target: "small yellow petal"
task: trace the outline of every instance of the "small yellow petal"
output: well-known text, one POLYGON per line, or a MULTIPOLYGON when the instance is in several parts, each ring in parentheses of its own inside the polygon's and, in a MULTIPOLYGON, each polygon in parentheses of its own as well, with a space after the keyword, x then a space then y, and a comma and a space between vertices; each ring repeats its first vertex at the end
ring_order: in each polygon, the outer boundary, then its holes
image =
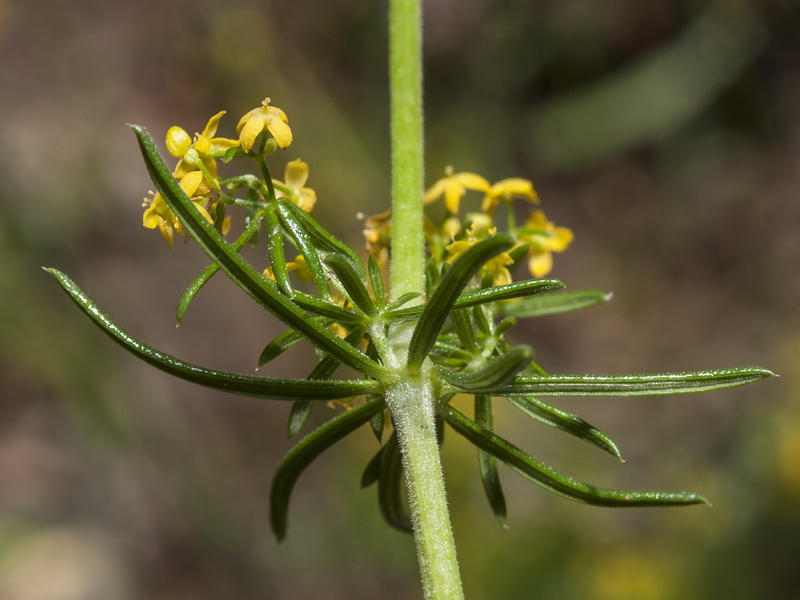
POLYGON ((254 114, 251 118, 247 120, 239 133, 239 138, 242 148, 247 151, 251 150, 257 137, 264 130, 265 120, 263 114, 254 114))
POLYGON ((449 181, 445 188, 444 197, 445 206, 450 213, 457 213, 459 209, 461 199, 464 194, 464 191, 462 187, 449 181))
POLYGON ((272 135, 279 148, 284 149, 291 145, 293 138, 291 130, 288 125, 283 119, 277 118, 271 118, 267 117, 267 128, 272 135))
POLYGON ((285 170, 285 185, 298 191, 302 189, 308 179, 309 173, 309 169, 307 163, 299 159, 287 163, 285 170))
POLYGON ((529 271, 534 277, 541 278, 551 272, 553 264, 551 252, 547 251, 541 252, 532 252, 529 258, 528 265, 529 271))
POLYGON ((191 146, 192 142, 191 137, 182 127, 174 126, 169 128, 166 135, 166 146, 169 153, 175 157, 180 157, 184 156, 191 146))
POLYGON ((427 190, 424 196, 423 201, 425 205, 429 204, 437 200, 444 192, 446 185, 446 179, 440 179, 431 187, 427 190))
POLYGON ((559 252, 566 250, 571 243, 574 237, 573 233, 570 229, 562 227, 556 227, 552 235, 548 241, 548 246, 551 250, 559 252))
POLYGON ((184 193, 191 198, 195 193, 203 180, 203 173, 198 170, 189 173, 182 177, 179 184, 184 193))
POLYGON ((452 176, 453 179, 460 187, 471 190, 488 192, 490 189, 490 184, 486 179, 477 174, 466 172, 462 172, 452 176))
POLYGON ((203 138, 213 138, 216 133, 221 117, 226 114, 226 111, 221 111, 209 119, 200 137, 203 138))

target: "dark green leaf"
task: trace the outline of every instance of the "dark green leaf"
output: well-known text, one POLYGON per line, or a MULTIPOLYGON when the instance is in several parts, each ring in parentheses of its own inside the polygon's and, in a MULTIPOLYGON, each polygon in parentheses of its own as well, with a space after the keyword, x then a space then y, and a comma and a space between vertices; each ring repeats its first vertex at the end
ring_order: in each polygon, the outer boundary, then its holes
POLYGON ((369 255, 368 260, 368 270, 371 286, 376 300, 379 307, 384 307, 386 303, 385 292, 381 270, 376 258, 372 255, 369 255))
MULTIPOLYGON (((181 323, 182 319, 189 304, 199 291, 205 284, 220 268, 217 263, 213 263, 208 266, 202 272, 188 288, 180 300, 177 309, 177 322, 181 323)), ((253 237, 257 234, 264 215, 263 211, 256 211, 251 217, 246 228, 232 244, 232 249, 237 252, 253 237)))
POLYGON ((487 395, 500 396, 520 395, 525 396, 616 396, 659 395, 702 392, 752 383, 773 375, 771 371, 756 367, 677 373, 668 373, 644 375, 554 375, 535 377, 518 377, 511 385, 483 390, 487 395))
POLYGON ((442 279, 425 305, 422 313, 413 333, 408 352, 408 368, 412 373, 419 370, 432 347, 459 295, 484 263, 514 245, 514 239, 509 235, 497 234, 478 242, 457 258, 442 279))
POLYGON ((386 446, 382 446, 369 462, 362 473, 360 485, 362 489, 370 486, 377 482, 380 476, 380 471, 383 453, 386 446))
MULTIPOLYGON (((481 448, 478 448, 478 460, 482 483, 487 499, 494 514, 498 521, 504 525, 506 521, 507 514, 505 501, 499 477, 496 458, 481 448)), ((493 418, 491 400, 488 396, 479 395, 475 397, 475 420, 478 425, 489 431, 493 431, 493 418)))
MULTIPOLYGON (((412 300, 417 298, 422 295, 418 293, 407 293, 402 295, 398 298, 390 303, 386 307, 386 312, 391 311, 407 303, 412 300)), ((417 314, 421 314, 421 307, 417 312, 417 314)))
POLYGON ((284 294, 291 298, 294 294, 284 254, 283 231, 273 205, 266 210, 267 244, 270 263, 275 280, 278 286, 284 294))
POLYGON ((612 294, 595 290, 581 290, 583 291, 570 292, 541 296, 535 296, 515 301, 498 304, 496 308, 497 313, 503 315, 511 315, 522 318, 536 317, 576 310, 596 305, 611 300, 612 294))
POLYGON ((347 256, 352 260, 359 272, 360 277, 365 278, 366 274, 363 270, 363 266, 357 254, 347 245, 331 234, 316 221, 312 216, 290 201, 284 198, 279 198, 278 203, 279 210, 284 215, 291 214, 296 221, 301 224, 306 232, 314 242, 315 246, 329 253, 338 253, 347 256))
POLYGON ((331 267, 353 303, 357 307, 368 316, 372 317, 376 316, 378 312, 376 307, 363 280, 359 276, 358 271, 349 258, 340 254, 332 254, 326 257, 325 262, 331 267))
MULTIPOLYGON (((280 334, 267 344, 258 359, 258 368, 275 358, 301 341, 305 338, 299 333, 291 329, 289 329, 280 334)), ((319 317, 314 317, 320 324, 327 327, 334 321, 319 317)))
POLYGON ((563 474, 528 455, 512 444, 471 420, 451 406, 444 406, 440 414, 455 430, 477 446, 493 455, 525 478, 557 494, 578 502, 609 507, 657 506, 669 506, 708 503, 704 497, 696 493, 663 491, 621 491, 588 485, 563 474))
POLYGON ((347 308, 341 306, 332 302, 295 290, 293 300, 296 305, 303 309, 334 320, 344 325, 353 325, 364 324, 369 321, 362 312, 347 308))
MULTIPOLYGON (((300 401, 293 404, 288 423, 288 433, 290 438, 296 436, 305 424, 313 405, 312 401, 300 401)), ((326 355, 314 368, 309 375, 307 379, 312 380, 328 380, 340 365, 341 361, 337 358, 331 355, 326 355)), ((362 326, 358 326, 351 331, 344 340, 354 346, 358 344, 364 336, 365 328, 362 326)))
POLYGON ((329 300, 332 298, 329 287, 328 278, 322 263, 321 257, 315 246, 312 238, 303 226, 290 211, 283 210, 283 206, 279 205, 278 212, 284 227, 304 258, 313 282, 323 299, 329 300))
MULTIPOLYGON (((370 426, 379 443, 381 441, 385 423, 385 416, 383 411, 379 412, 370 421, 370 426)), ((372 395, 371 395, 366 398, 370 400, 374 399, 372 395)))
POLYGON ((462 390, 474 393, 485 393, 489 395, 496 395, 484 391, 500 388, 504 382, 511 382, 518 373, 527 367, 531 359, 532 351, 528 346, 521 345, 511 349, 499 356, 489 360, 483 368, 473 372, 456 372, 440 369, 439 373, 443 379, 462 390))
POLYGON ((404 532, 411 533, 412 529, 410 518, 407 511, 406 498, 406 493, 402 463, 396 432, 394 432, 384 447, 381 457, 380 471, 378 482, 378 495, 380 512, 388 524, 404 532))
POLYGON ((564 431, 578 438, 595 445, 616 457, 621 461, 623 460, 618 447, 611 438, 582 419, 572 414, 544 403, 537 399, 530 397, 509 396, 508 401, 529 416, 547 425, 564 431))
POLYGON ((376 412, 383 410, 383 402, 377 401, 368 403, 338 415, 315 430, 299 442, 287 455, 280 464, 273 480, 270 497, 271 503, 271 523, 273 531, 279 540, 285 538, 288 521, 288 505, 293 488, 300 475, 316 457, 365 423, 369 421, 376 412))
POLYGON ((160 352, 136 339, 115 323, 104 313, 64 274, 54 269, 45 269, 58 279, 64 289, 78 306, 108 335, 121 346, 142 360, 170 374, 203 386, 248 396, 278 400, 296 400, 300 399, 319 400, 341 399, 380 391, 380 382, 373 380, 329 381, 314 381, 255 377, 232 373, 207 369, 185 362, 170 355, 160 352))
POLYGON ((142 127, 132 126, 137 136, 148 171, 156 187, 172 210, 181 221, 185 229, 208 255, 220 266, 233 281, 268 310, 290 327, 301 333, 326 352, 338 355, 345 364, 378 379, 388 377, 388 371, 382 366, 347 344, 332 332, 316 323, 279 291, 276 284, 259 273, 238 255, 234 250, 199 212, 183 191, 164 162, 148 132, 142 127))

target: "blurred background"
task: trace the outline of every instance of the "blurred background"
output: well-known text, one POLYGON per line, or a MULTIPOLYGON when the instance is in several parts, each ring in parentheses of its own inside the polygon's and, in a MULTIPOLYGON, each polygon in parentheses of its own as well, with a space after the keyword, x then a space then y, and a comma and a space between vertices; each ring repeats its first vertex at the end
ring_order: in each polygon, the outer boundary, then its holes
MULTIPOLYGON (((309 184, 319 195, 315 216, 344 239, 361 247, 359 211, 372 215, 389 206, 385 2, 365 0, 102 2, 95 0, 0 0, 0 457, 0 599, 13 600, 421 598, 412 540, 382 524, 373 489, 359 490, 360 472, 378 446, 368 429, 361 430, 311 466, 295 488, 288 540, 276 544, 267 524, 271 475, 291 444, 284 433, 289 406, 208 391, 146 367, 112 343, 77 310, 41 266, 63 269, 124 327, 149 344, 203 366, 251 373, 263 345, 282 328, 223 277, 213 278, 175 329, 174 309, 181 293, 207 263, 196 245, 178 242, 171 252, 157 232, 141 228, 141 201, 151 187, 127 123, 145 124, 158 140, 173 123, 198 132, 214 112, 228 110, 219 133, 232 137, 238 117, 268 96, 290 116, 296 142, 274 164, 300 156, 312 166, 309 184)), ((556 401, 613 435, 628 462, 622 466, 612 458, 527 420, 497 400, 496 423, 502 435, 557 468, 596 485, 691 490, 706 494, 715 506, 657 510, 609 510, 569 503, 502 469, 509 508, 509 529, 498 527, 482 497, 474 449, 448 432, 444 460, 467 598, 608 599, 797 598, 800 545, 800 377, 800 275, 800 5, 790 0, 557 0, 425 0, 427 182, 437 180, 447 164, 497 180, 514 175, 533 179, 550 219, 575 231, 575 244, 557 258, 554 274, 572 289, 597 288, 615 292, 608 305, 519 324, 511 337, 534 345, 541 364, 554 373, 627 373, 762 365, 783 375, 756 385, 698 396, 556 401)), ((262 373, 304 376, 314 354, 299 346, 262 373)), ((319 423, 333 413, 322 406, 312 416, 319 423)))

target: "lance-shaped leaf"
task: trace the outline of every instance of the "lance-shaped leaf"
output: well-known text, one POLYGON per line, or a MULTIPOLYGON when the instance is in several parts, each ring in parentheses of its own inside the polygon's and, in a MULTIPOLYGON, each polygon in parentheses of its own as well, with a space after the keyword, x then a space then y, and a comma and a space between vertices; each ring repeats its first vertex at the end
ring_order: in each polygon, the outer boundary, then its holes
POLYGON ((288 505, 293 488, 300 475, 315 458, 337 442, 371 419, 376 412, 383 410, 384 406, 383 401, 373 401, 338 415, 315 430, 305 437, 288 453, 279 466, 272 483, 270 498, 271 508, 271 525, 274 533, 280 541, 286 535, 288 516, 288 505))
POLYGON ((203 386, 247 396, 277 400, 297 400, 302 399, 325 400, 340 399, 380 391, 380 382, 372 380, 330 381, 315 381, 254 377, 233 373, 208 369, 191 364, 154 349, 135 338, 114 322, 104 313, 64 274, 54 269, 45 269, 57 278, 63 288, 77 305, 108 335, 121 346, 142 360, 170 374, 203 386))
POLYGON ((171 209, 180 219, 184 227, 198 244, 226 273, 240 287, 263 306, 290 327, 302 333, 316 345, 328 353, 338 355, 345 364, 378 379, 388 377, 388 370, 348 344, 332 332, 311 319, 279 291, 276 284, 263 276, 239 256, 220 234, 199 212, 183 191, 162 159, 152 138, 143 127, 132 126, 137 136, 148 171, 153 182, 171 209))
MULTIPOLYGON (((500 481, 497 466, 497 461, 495 457, 481 448, 478 448, 478 459, 481 478, 486 497, 495 516, 503 526, 506 522, 507 513, 505 500, 500 481)), ((475 395, 475 420, 478 425, 489 431, 493 431, 493 416, 490 396, 475 395)))
MULTIPOLYGON (((465 291, 459 295, 452 308, 460 309, 518 298, 522 298, 537 294, 559 290, 565 286, 561 281, 550 279, 543 279, 539 280, 527 280, 506 285, 465 291)), ((385 314, 388 319, 400 321, 415 319, 420 315, 425 305, 387 311, 385 314)), ((505 309, 498 309, 499 314, 514 314, 505 309)), ((519 302, 503 302, 497 306, 504 306, 508 304, 515 304, 519 302)))
MULTIPOLYGON (((296 436, 305 424, 314 402, 307 400, 302 401, 297 401, 293 404, 288 421, 288 433, 290 438, 296 436)), ((309 375, 307 379, 312 380, 325 380, 329 379, 342 362, 332 355, 325 355, 314 368, 309 375)), ((363 338, 365 330, 364 326, 358 326, 349 333, 344 340, 354 346, 363 338)))
POLYGON ((279 204, 278 214, 284 227, 305 259, 306 266, 311 276, 313 282, 323 299, 331 299, 331 295, 327 278, 320 254, 314 244, 313 240, 307 231, 291 212, 284 211, 279 204))
POLYGON ((370 254, 368 258, 368 272, 371 286, 376 300, 379 307, 384 307, 386 303, 386 296, 381 269, 376 258, 370 254))
MULTIPOLYGON (((283 353, 304 339, 303 335, 294 330, 290 329, 281 333, 268 343, 260 354, 257 365, 260 367, 283 353)), ((330 319, 326 319, 319 317, 315 317, 323 326, 328 327, 333 321, 330 319)))
POLYGON ((276 282, 278 286, 284 294, 291 298, 294 294, 290 279, 287 265, 284 254, 283 235, 282 229, 274 207, 270 206, 266 212, 266 223, 268 240, 267 242, 270 265, 276 282))
POLYGON ((580 439, 595 445, 623 461, 619 448, 611 438, 579 417, 570 413, 549 405, 535 398, 527 397, 509 396, 508 401, 527 415, 547 425, 566 432, 580 439))
POLYGON ((368 323, 369 319, 362 312, 340 306, 329 301, 295 290, 294 295, 292 299, 295 304, 303 309, 328 318, 345 325, 355 325, 368 323))
MULTIPOLYGON (((391 311, 402 306, 407 303, 421 296, 421 294, 417 293, 410 292, 400 296, 400 297, 390 303, 386 307, 386 312, 391 311)), ((419 312, 421 313, 421 308, 419 312)))
POLYGON ((576 310, 593 306, 608 301, 612 298, 612 294, 596 290, 583 290, 572 292, 567 292, 543 296, 535 296, 526 298, 513 302, 498 304, 495 311, 501 315, 511 315, 522 318, 537 317, 576 310))
POLYGON ((511 349, 497 357, 490 359, 484 367, 473 372, 451 371, 440 368, 439 373, 444 380, 462 390, 473 393, 488 393, 484 391, 500 388, 506 382, 513 381, 517 374, 527 367, 530 362, 533 353, 531 347, 521 345, 511 349))
POLYGON ((332 254, 326 257, 325 262, 331 267, 350 298, 355 305, 369 317, 375 317, 378 312, 376 307, 365 285, 351 259, 341 254, 332 254))
POLYGON ((337 253, 342 254, 350 258, 354 263, 361 277, 365 277, 366 275, 363 270, 363 266, 357 254, 348 246, 331 234, 314 219, 311 215, 304 211, 297 205, 285 198, 280 198, 278 201, 278 208, 283 216, 292 215, 295 221, 301 225, 317 247, 328 253, 337 253))
MULTIPOLYGON (((379 443, 382 437, 383 432, 385 423, 385 418, 384 411, 381 411, 374 416, 370 421, 370 427, 379 443)), ((366 399, 369 401, 374 399, 379 395, 368 395, 366 399)))
MULTIPOLYGON (((204 269, 201 273, 187 289, 179 301, 176 315, 178 324, 180 324, 189 304, 204 285, 220 268, 217 263, 212 263, 204 269)), ((256 211, 251 217, 246 228, 232 244, 233 250, 237 252, 241 250, 247 242, 257 234, 264 215, 263 211, 256 211)))
POLYGON ((667 506, 708 503, 704 497, 696 493, 664 491, 624 491, 598 487, 586 484, 563 474, 531 457, 515 446, 487 429, 482 427, 452 407, 446 405, 440 413, 447 423, 472 443, 493 455, 527 479, 555 493, 575 501, 594 505, 610 507, 667 506))
POLYGON ((387 445, 383 445, 369 462, 362 473, 360 484, 361 488, 365 488, 370 486, 377 482, 380 476, 380 472, 383 453, 387 445))
POLYGON ((484 263, 512 246, 514 242, 513 237, 503 234, 497 234, 478 242, 457 258, 444 275, 427 302, 415 328, 409 345, 407 366, 411 372, 418 371, 431 349, 459 295, 484 263))
POLYGON ((757 367, 739 368, 677 373, 667 373, 643 375, 556 375, 519 377, 510 385, 482 390, 484 394, 496 396, 623 396, 676 394, 701 392, 737 386, 755 382, 773 375, 771 371, 757 367))
POLYGON ((378 482, 378 494, 379 506, 382 516, 388 524, 400 530, 408 533, 412 532, 410 517, 407 511, 404 478, 400 449, 395 431, 386 444, 382 452, 378 482))

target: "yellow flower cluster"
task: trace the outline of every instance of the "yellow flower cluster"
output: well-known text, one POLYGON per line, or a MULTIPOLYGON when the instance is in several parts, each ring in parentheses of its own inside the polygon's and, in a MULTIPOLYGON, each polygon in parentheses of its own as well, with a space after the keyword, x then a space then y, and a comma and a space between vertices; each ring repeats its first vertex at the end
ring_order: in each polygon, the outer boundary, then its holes
MULTIPOLYGON (((530 181, 522 178, 508 178, 492 184, 479 175, 467 172, 454 173, 452 167, 446 167, 445 176, 426 191, 422 202, 427 205, 443 198, 448 215, 442 228, 455 240, 445 248, 452 260, 480 240, 496 231, 493 222, 494 213, 501 202, 505 202, 513 223, 513 200, 519 198, 538 205, 540 200, 530 181), (459 210, 461 201, 467 191, 478 191, 484 193, 480 213, 472 213, 467 216, 467 226, 463 228, 455 215, 459 210)), ((517 240, 517 247, 526 245, 528 249, 528 269, 533 276, 539 278, 549 274, 553 265, 552 253, 565 251, 573 239, 572 231, 564 227, 558 227, 547 219, 543 211, 534 209, 523 226, 510 225, 510 232, 517 240)), ((508 267, 514 262, 509 254, 503 253, 484 266, 483 271, 491 273, 496 286, 512 282, 508 267)))
MULTIPOLYGON (((259 107, 249 111, 240 119, 236 128, 238 139, 231 139, 215 136, 224 111, 219 112, 209 120, 202 132, 192 138, 182 127, 172 126, 166 133, 166 145, 168 152, 179 160, 172 174, 178 180, 181 188, 192 201, 200 213, 210 222, 214 222, 213 215, 220 196, 220 187, 216 159, 222 157, 233 148, 239 147, 251 156, 255 141, 262 132, 268 134, 262 143, 259 158, 278 148, 285 149, 292 143, 293 138, 286 114, 279 108, 270 106, 270 99, 266 98, 259 107)), ((287 163, 284 181, 273 180, 276 196, 288 198, 307 212, 311 211, 316 201, 316 193, 310 188, 305 187, 309 171, 306 163, 298 159, 287 163)), ((171 249, 175 233, 185 235, 181 224, 160 193, 155 192, 144 200, 143 226, 150 229, 158 228, 171 249)), ((228 216, 220 227, 225 234, 229 228, 230 221, 228 216)))

